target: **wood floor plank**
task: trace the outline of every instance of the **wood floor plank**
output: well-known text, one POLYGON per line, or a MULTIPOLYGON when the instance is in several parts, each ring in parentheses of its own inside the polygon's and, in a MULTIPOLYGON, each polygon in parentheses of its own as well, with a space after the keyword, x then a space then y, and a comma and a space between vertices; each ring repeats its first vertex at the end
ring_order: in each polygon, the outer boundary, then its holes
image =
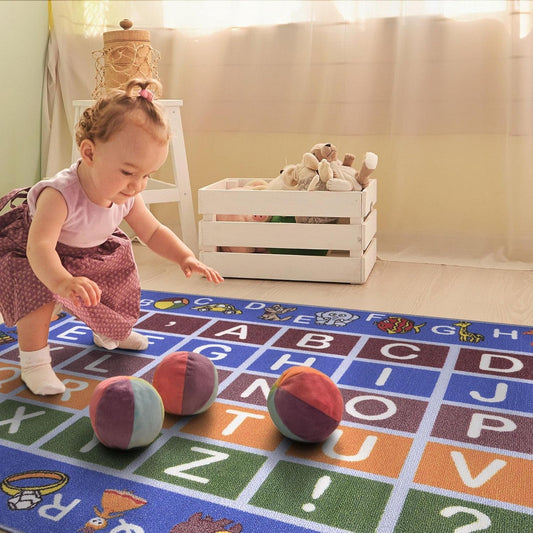
POLYGON ((410 314, 524 325, 533 325, 533 271, 487 269, 431 264, 392 262, 378 260, 367 282, 362 285, 238 279, 228 279, 217 287, 197 275, 187 281, 177 266, 156 256, 141 244, 133 244, 141 278, 141 284, 144 289, 209 295, 221 298, 241 298, 376 311, 399 314, 410 314))

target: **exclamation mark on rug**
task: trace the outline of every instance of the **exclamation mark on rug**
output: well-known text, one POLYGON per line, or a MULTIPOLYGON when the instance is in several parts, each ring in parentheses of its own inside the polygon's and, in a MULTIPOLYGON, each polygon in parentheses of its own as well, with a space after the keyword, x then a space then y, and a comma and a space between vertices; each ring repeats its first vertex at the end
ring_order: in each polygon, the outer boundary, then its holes
MULTIPOLYGON (((330 485, 331 483, 331 478, 328 476, 321 476, 316 483, 312 493, 312 499, 316 500, 321 497, 330 485)), ((302 507, 303 510, 307 512, 311 512, 315 511, 316 507, 313 503, 305 503, 302 507)))

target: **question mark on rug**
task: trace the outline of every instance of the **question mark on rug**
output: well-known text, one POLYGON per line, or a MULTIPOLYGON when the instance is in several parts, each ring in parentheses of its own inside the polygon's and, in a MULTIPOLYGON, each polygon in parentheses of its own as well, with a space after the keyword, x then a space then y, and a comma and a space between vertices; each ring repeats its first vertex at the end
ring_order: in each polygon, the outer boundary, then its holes
POLYGON ((442 509, 440 512, 441 515, 448 518, 458 513, 465 513, 473 515, 477 520, 471 523, 455 529, 453 533, 469 533, 488 529, 492 524, 490 518, 485 514, 477 510, 461 506, 453 506, 442 509))
MULTIPOLYGON (((331 478, 328 476, 321 476, 316 483, 312 493, 312 499, 316 500, 321 497, 330 485, 331 483, 331 478)), ((303 510, 307 512, 313 512, 316 508, 313 503, 307 503, 302 506, 303 510)))

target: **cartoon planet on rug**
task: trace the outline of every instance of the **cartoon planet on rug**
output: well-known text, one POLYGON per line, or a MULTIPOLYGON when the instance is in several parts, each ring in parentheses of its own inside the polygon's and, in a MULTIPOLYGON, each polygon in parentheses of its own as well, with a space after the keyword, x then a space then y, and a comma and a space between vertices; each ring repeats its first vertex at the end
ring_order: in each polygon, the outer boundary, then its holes
POLYGON ((148 445, 156 439, 162 428, 164 416, 164 411, 162 399, 154 387, 144 379, 128 376, 115 376, 99 383, 93 392, 89 407, 90 421, 97 438, 106 447, 124 450, 148 445))
POLYGON ((218 376, 216 368, 212 361, 204 355, 194 352, 179 351, 168 354, 157 366, 152 380, 153 385, 160 395, 167 413, 178 415, 194 415, 206 411, 215 401, 218 391, 218 376))
POLYGON ((327 439, 338 426, 342 418, 344 407, 342 396, 337 386, 328 376, 317 370, 310 367, 295 366, 288 369, 279 377, 270 390, 267 401, 267 407, 273 422, 283 435, 293 440, 310 443, 321 442, 327 439))

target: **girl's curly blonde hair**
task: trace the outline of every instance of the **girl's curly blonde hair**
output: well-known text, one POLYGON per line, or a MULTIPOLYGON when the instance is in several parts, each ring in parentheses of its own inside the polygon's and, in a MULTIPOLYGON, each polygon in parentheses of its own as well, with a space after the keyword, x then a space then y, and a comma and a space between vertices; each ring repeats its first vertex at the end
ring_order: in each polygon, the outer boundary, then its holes
POLYGON ((114 88, 101 98, 91 107, 85 110, 76 127, 76 142, 79 147, 83 140, 88 139, 94 142, 99 141, 104 142, 132 121, 138 122, 140 117, 163 132, 161 136, 161 142, 167 142, 170 137, 170 129, 162 108, 155 101, 140 94, 151 87, 159 94, 163 91, 159 80, 136 78, 127 82, 124 90, 114 88))

